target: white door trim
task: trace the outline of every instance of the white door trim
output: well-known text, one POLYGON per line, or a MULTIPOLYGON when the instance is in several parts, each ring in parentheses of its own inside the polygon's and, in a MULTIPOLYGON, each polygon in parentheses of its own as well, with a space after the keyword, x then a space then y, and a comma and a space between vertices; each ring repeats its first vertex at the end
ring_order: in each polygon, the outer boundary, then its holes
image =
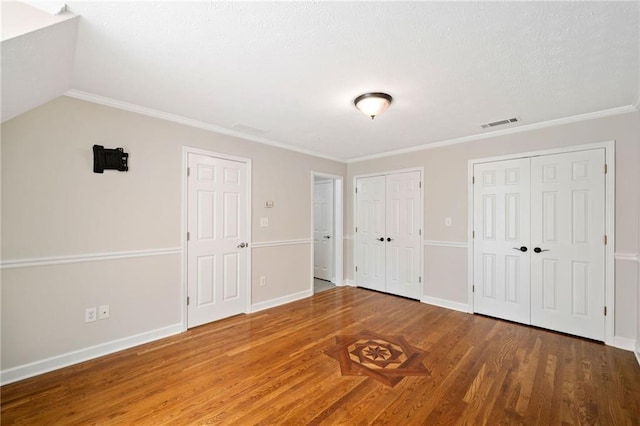
POLYGON ((187 278, 187 237, 188 221, 187 208, 188 182, 187 178, 188 156, 190 153, 208 156, 238 162, 245 163, 247 167, 247 216, 246 220, 247 226, 247 240, 249 244, 249 250, 247 250, 247 281, 246 283, 247 297, 245 309, 245 313, 249 313, 251 308, 251 253, 252 241, 251 236, 252 224, 251 220, 252 204, 252 197, 251 193, 252 185, 252 164, 251 159, 221 153, 188 146, 182 146, 182 164, 181 177, 182 197, 181 220, 181 232, 180 239, 182 250, 182 260, 181 264, 182 272, 182 277, 180 301, 180 309, 181 315, 182 331, 188 330, 187 306, 186 302, 188 291, 187 287, 188 283, 187 278))
MULTIPOLYGON (((344 285, 343 258, 344 233, 343 230, 343 215, 344 177, 340 175, 335 175, 311 170, 310 180, 310 220, 310 240, 313 241, 314 221, 314 210, 313 206, 314 200, 314 186, 316 177, 332 179, 334 187, 334 232, 335 236, 333 239, 334 248, 333 252, 334 278, 334 283, 338 286, 344 285)), ((314 247, 311 243, 310 258, 310 289, 313 293, 314 281, 314 247)))
POLYGON ((475 164, 521 158, 564 153, 604 148, 607 171, 605 175, 605 230, 608 240, 605 249, 605 303, 607 307, 607 314, 605 318, 605 343, 614 347, 615 327, 615 261, 614 257, 615 239, 615 140, 602 142, 558 148, 468 160, 468 167, 468 289, 469 312, 474 313, 473 296, 473 209, 473 172, 475 164))

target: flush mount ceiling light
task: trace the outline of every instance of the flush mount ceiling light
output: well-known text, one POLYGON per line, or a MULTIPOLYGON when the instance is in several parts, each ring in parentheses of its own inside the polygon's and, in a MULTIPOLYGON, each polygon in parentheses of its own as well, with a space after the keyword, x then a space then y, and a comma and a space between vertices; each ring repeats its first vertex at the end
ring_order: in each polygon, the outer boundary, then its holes
POLYGON ((385 93, 376 92, 374 93, 366 93, 359 96, 354 100, 354 104, 360 111, 374 119, 374 117, 384 112, 388 108, 392 101, 392 97, 385 93))

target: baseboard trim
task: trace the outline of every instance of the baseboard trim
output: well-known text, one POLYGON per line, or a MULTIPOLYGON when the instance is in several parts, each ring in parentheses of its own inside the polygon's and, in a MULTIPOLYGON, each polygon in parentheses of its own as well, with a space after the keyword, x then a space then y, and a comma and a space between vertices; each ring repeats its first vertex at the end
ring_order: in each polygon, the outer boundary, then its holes
POLYGON ((354 287, 356 287, 356 284, 354 280, 345 280, 344 283, 345 286, 354 287))
POLYGON ((254 304, 251 305, 251 313, 252 313, 279 306, 288 303, 312 296, 313 294, 313 290, 309 289, 300 292, 272 299, 254 304))
POLYGON ((617 348, 630 351, 635 352, 636 346, 636 341, 633 339, 623 337, 619 336, 614 336, 613 341, 613 346, 617 348))
POLYGON ((438 298, 427 296, 423 296, 421 300, 422 303, 428 304, 440 307, 458 311, 466 313, 470 313, 470 308, 468 304, 457 302, 452 301, 445 299, 438 298))
POLYGON ((116 340, 85 348, 64 354, 0 371, 0 385, 4 385, 25 379, 93 359, 116 352, 177 334, 184 331, 182 323, 180 323, 116 340))
POLYGON ((638 343, 634 352, 634 353, 639 365, 640 365, 640 343, 638 343))

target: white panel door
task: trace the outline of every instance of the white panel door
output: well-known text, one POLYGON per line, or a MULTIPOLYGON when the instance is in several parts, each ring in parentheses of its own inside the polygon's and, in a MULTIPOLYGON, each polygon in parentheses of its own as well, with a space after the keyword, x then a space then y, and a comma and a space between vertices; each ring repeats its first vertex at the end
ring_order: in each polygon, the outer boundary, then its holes
POLYGON ((473 300, 475 312, 523 323, 530 323, 530 222, 530 159, 520 159, 478 164, 474 166, 474 249, 474 287, 473 300))
POLYGON ((532 158, 532 243, 531 324, 598 340, 604 340, 605 260, 604 236, 605 232, 605 177, 604 172, 605 156, 604 149, 591 150, 536 157, 532 158))
POLYGON ((421 261, 421 238, 420 234, 422 215, 420 180, 420 171, 391 174, 386 177, 386 231, 385 235, 386 253, 386 292, 415 299, 421 299, 420 269, 421 261))
POLYGON ((333 180, 323 181, 314 184, 314 269, 314 277, 330 281, 333 280, 333 228, 334 217, 333 194, 333 180))
POLYGON ((189 176, 187 182, 187 207, 189 239, 187 245, 187 284, 189 301, 187 313, 188 317, 188 328, 241 313, 246 312, 248 295, 247 280, 248 193, 247 164, 193 153, 188 153, 189 176))
POLYGON ((385 225, 385 216, 386 184, 385 176, 376 176, 357 179, 356 184, 357 191, 356 198, 356 232, 355 236, 356 254, 356 281, 358 286, 384 292, 386 288, 385 225))

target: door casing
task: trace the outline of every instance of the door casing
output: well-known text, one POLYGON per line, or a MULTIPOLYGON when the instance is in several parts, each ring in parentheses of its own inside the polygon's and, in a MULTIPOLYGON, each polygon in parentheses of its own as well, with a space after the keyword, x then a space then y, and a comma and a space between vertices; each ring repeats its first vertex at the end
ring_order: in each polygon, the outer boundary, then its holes
POLYGON ((188 289, 187 272, 188 259, 187 240, 188 218, 187 212, 188 198, 188 181, 187 177, 188 161, 188 155, 190 153, 214 157, 227 160, 246 163, 247 169, 247 216, 246 220, 247 226, 247 240, 249 244, 247 252, 247 260, 246 273, 247 277, 246 288, 247 299, 246 302, 245 313, 250 312, 251 302, 251 262, 252 240, 251 234, 252 226, 251 218, 252 206, 252 164, 251 159, 187 146, 183 146, 182 153, 181 185, 182 191, 181 226, 181 234, 182 258, 181 262, 182 278, 180 298, 180 305, 182 328, 184 332, 188 329, 187 302, 188 289))
POLYGON ((615 140, 597 143, 570 146, 553 149, 527 152, 469 160, 468 165, 468 257, 468 294, 469 312, 474 313, 473 299, 474 268, 473 261, 474 257, 473 236, 473 180, 474 165, 480 163, 508 160, 545 155, 557 154, 601 148, 605 149, 605 162, 607 166, 607 172, 605 176, 605 232, 607 236, 607 244, 605 248, 605 304, 607 308, 607 314, 605 318, 605 344, 614 346, 615 320, 615 263, 614 259, 615 237, 615 140))

